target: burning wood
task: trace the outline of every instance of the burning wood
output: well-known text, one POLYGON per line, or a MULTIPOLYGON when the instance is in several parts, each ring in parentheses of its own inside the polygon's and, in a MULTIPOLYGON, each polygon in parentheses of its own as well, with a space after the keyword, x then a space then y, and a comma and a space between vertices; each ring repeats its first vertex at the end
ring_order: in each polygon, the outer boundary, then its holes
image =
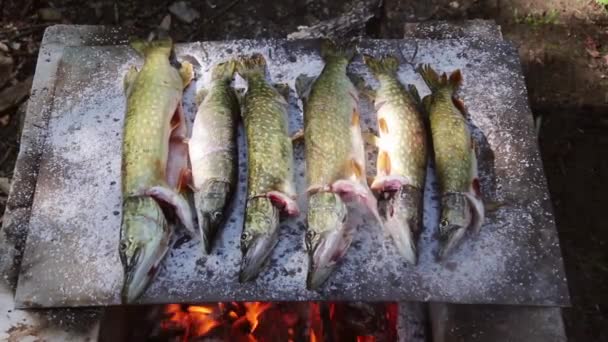
POLYGON ((172 341, 222 341, 267 342, 280 341, 299 342, 351 341, 362 342, 389 341, 396 340, 396 326, 397 304, 329 303, 307 302, 286 302, 282 303, 264 302, 223 303, 192 305, 170 304, 165 306, 156 336, 152 336, 153 340, 172 341))

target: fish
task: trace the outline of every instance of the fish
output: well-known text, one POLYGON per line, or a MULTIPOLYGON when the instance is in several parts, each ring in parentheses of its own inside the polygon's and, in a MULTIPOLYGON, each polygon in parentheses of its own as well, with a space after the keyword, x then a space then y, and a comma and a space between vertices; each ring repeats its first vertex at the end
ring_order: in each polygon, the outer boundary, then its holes
POLYGON ((226 211, 236 185, 237 169, 237 144, 236 140, 237 128, 240 112, 236 93, 230 85, 232 80, 236 65, 236 61, 229 61, 216 65, 212 72, 212 80, 208 88, 200 91, 197 97, 200 104, 193 124, 191 136, 188 143, 191 166, 195 208, 198 219, 198 226, 204 252, 210 253, 213 241, 226 216, 226 211))
POLYGON ((422 229, 423 194, 426 174, 428 146, 425 120, 420 110, 420 99, 414 85, 405 88, 396 77, 400 61, 392 55, 377 59, 364 54, 364 62, 379 82, 379 87, 375 93, 374 108, 377 114, 379 137, 374 137, 374 145, 378 146, 377 172, 370 188, 379 195, 379 210, 386 230, 392 238, 400 254, 411 264, 416 264, 417 260, 416 242, 422 229))
MULTIPOLYGON (((360 126, 359 97, 358 92, 346 73, 347 67, 353 55, 353 50, 347 47, 339 47, 329 40, 323 40, 321 47, 321 52, 325 65, 320 75, 311 83, 311 87, 300 86, 300 97, 304 98, 304 136, 308 206, 305 242, 310 261, 307 277, 307 287, 312 290, 318 289, 329 277, 343 258, 351 244, 356 227, 349 223, 349 213, 347 203, 357 202, 368 208, 374 216, 378 218, 378 212, 376 199, 367 184, 365 166, 365 157, 364 144, 360 126)), ((306 78, 300 78, 302 84, 306 78)))
POLYGON ((131 46, 145 59, 141 71, 131 66, 124 79, 125 93, 127 100, 123 137, 121 166, 122 178, 122 209, 119 253, 124 271, 124 280, 121 292, 122 303, 132 303, 143 293, 155 275, 164 256, 169 248, 175 225, 179 222, 190 232, 194 233, 194 222, 190 206, 181 192, 187 188, 189 171, 186 140, 187 130, 181 104, 183 91, 193 78, 192 64, 182 63, 179 70, 171 60, 173 46, 171 38, 151 41, 132 41, 131 46))
POLYGON ((468 123, 464 115, 465 111, 464 104, 455 97, 455 93, 462 83, 462 75, 459 69, 448 75, 444 73, 440 75, 428 65, 420 65, 417 70, 431 91, 431 95, 422 100, 429 114, 430 126, 434 155, 435 165, 441 197, 440 202, 441 209, 438 232, 440 245, 437 255, 438 260, 444 260, 455 248, 463 238, 468 230, 474 233, 479 232, 484 220, 484 207, 479 178, 475 142, 472 137, 468 123))
POLYGON ((299 215, 294 178, 293 142, 288 134, 288 107, 286 86, 274 86, 268 83, 265 76, 266 62, 261 54, 240 57, 236 70, 247 82, 247 90, 242 101, 242 119, 244 123, 246 137, 248 166, 247 195, 243 230, 240 243, 243 256, 239 276, 240 283, 253 280, 260 272, 278 241, 281 216, 291 217, 299 215))

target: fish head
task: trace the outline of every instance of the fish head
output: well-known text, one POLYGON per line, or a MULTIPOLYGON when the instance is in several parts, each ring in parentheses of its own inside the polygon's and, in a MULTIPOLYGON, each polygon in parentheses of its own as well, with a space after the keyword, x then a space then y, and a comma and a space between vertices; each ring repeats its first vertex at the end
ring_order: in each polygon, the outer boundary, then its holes
POLYGON ((345 204, 339 196, 330 192, 321 192, 310 195, 308 208, 307 219, 308 228, 305 240, 306 246, 309 252, 310 260, 307 282, 308 289, 317 289, 326 281, 346 252, 352 240, 352 233, 347 224, 347 208, 345 204))
POLYGON ((442 196, 441 201, 441 214, 439 224, 439 231, 440 249, 437 258, 442 259, 450 253, 463 237, 472 220, 472 212, 470 204, 465 195, 460 193, 447 193, 442 196))
POLYGON ((397 191, 385 192, 381 194, 379 202, 379 211, 383 222, 383 226, 391 236, 396 246, 399 253, 411 264, 416 264, 417 260, 416 243, 417 234, 421 231, 422 201, 422 190, 409 185, 405 185, 400 187, 397 191))
POLYGON ((194 199, 198 220, 199 230, 204 249, 206 253, 210 252, 212 247, 212 243, 220 227, 223 223, 225 219, 224 211, 229 201, 230 193, 230 184, 223 181, 207 181, 200 190, 194 193, 194 199))
POLYGON ((267 197, 260 196, 248 199, 246 209, 244 227, 241 237, 241 248, 243 256, 239 278, 241 282, 249 281, 256 277, 278 241, 279 211, 267 197))
POLYGON ((172 232, 158 203, 152 197, 129 197, 124 200, 119 253, 124 269, 124 280, 121 297, 124 303, 132 303, 144 292, 151 280, 155 275, 159 265, 168 248, 172 232))

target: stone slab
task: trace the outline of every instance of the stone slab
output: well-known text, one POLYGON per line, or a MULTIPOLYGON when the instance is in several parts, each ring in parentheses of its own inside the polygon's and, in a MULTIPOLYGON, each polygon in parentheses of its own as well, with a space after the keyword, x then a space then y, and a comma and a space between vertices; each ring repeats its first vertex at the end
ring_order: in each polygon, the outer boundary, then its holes
MULTIPOLYGON (((359 43, 360 52, 375 54, 393 53, 404 58, 412 56, 417 44, 416 63, 430 63, 443 72, 461 68, 466 79, 459 94, 466 104, 480 151, 480 171, 486 200, 504 204, 490 213, 480 235, 471 237, 446 263, 438 264, 432 256, 437 246, 434 235, 437 223, 436 184, 430 174, 425 195, 425 228, 420 243, 420 263, 415 267, 407 266, 397 255, 390 240, 364 218, 344 263, 319 293, 305 290, 307 259, 303 244, 304 216, 283 224, 280 241, 272 256, 269 266, 255 282, 241 285, 236 281, 240 256, 238 245, 244 201, 244 149, 240 149, 240 184, 232 214, 211 256, 200 255, 197 241, 180 237, 164 263, 158 277, 141 299, 141 303, 166 303, 235 300, 357 300, 372 301, 395 300, 546 305, 567 305, 569 300, 556 233, 516 50, 509 43, 462 37, 457 39, 429 40, 364 40, 359 43)), ((128 66, 142 62, 125 46, 97 46, 66 50, 60 64, 48 134, 41 162, 28 239, 17 292, 17 303, 22 307, 117 305, 122 273, 117 251, 120 215, 120 140, 124 107, 121 78, 128 66)), ((261 52, 268 58, 270 78, 276 82, 287 82, 293 89, 295 78, 301 73, 317 75, 322 67, 316 41, 265 40, 193 43, 178 46, 178 55, 196 59, 202 67, 202 75, 189 90, 185 100, 186 110, 191 120, 194 112, 193 92, 207 83, 210 65, 242 53, 261 52)), ((290 111, 290 130, 295 131, 302 126, 301 103, 292 95, 290 111)), ((429 91, 409 66, 404 65, 399 75, 403 82, 416 84, 423 95, 429 91)), ((363 129, 375 130, 375 122, 368 103, 362 103, 363 129)), ((351 72, 363 76, 368 84, 376 86, 358 57, 351 65, 351 72)), ((298 190, 304 190, 301 147, 296 149, 298 190)), ((369 171, 373 170, 373 156, 370 152, 369 171)))

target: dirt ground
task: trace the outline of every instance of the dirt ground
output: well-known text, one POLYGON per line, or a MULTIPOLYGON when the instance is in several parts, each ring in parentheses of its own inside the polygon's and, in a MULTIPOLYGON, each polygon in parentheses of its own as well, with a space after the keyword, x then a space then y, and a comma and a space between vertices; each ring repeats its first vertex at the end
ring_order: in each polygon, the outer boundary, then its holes
MULTIPOLYGON (((402 38, 404 22, 431 20, 476 18, 493 19, 502 25, 504 36, 518 45, 527 83, 531 105, 539 130, 539 141, 554 207, 571 293, 573 307, 563 310, 568 336, 571 341, 608 341, 608 230, 602 213, 608 206, 608 160, 605 156, 608 145, 608 10, 593 0, 516 0, 512 1, 488 0, 431 0, 427 1, 385 0, 380 7, 374 7, 376 17, 371 20, 362 34, 380 38, 402 38)), ((159 24, 174 1, 106 0, 84 2, 71 0, 0 0, 0 217, 3 212, 7 189, 19 147, 20 127, 24 110, 17 110, 28 94, 29 78, 33 75, 39 42, 45 27, 57 23, 131 26, 137 34, 145 36, 159 24)), ((350 3, 346 1, 312 0, 208 0, 185 2, 201 15, 190 24, 173 17, 172 34, 177 41, 212 40, 239 38, 283 37, 298 27, 339 16, 350 3)), ((364 0, 369 5, 378 1, 364 0)))

